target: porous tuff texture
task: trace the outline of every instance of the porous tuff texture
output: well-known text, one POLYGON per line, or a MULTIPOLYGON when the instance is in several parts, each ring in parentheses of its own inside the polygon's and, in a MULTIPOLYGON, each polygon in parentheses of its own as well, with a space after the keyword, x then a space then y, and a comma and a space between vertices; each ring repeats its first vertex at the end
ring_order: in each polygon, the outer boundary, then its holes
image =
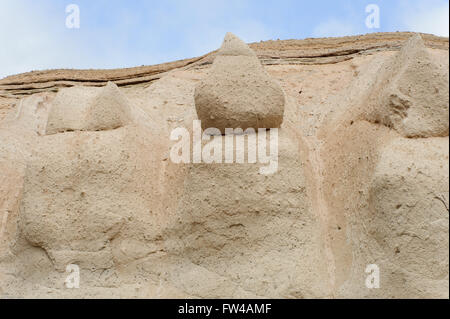
POLYGON ((378 122, 393 128, 406 137, 425 137, 448 136, 449 132, 449 84, 448 61, 447 65, 434 61, 431 55, 427 50, 420 35, 415 35, 408 40, 399 53, 386 62, 379 73, 377 81, 366 105, 368 111, 367 119, 374 122, 378 122))
MULTIPOLYGON (((201 296, 256 297, 271 296, 277 298, 318 298, 331 297, 329 279, 324 281, 319 278, 328 278, 328 265, 323 243, 319 217, 313 213, 305 175, 306 164, 304 160, 307 156, 301 149, 302 140, 297 140, 293 130, 280 130, 278 134, 279 142, 278 170, 272 175, 267 176, 259 174, 259 168, 267 165, 259 164, 222 165, 218 164, 191 164, 185 180, 182 204, 179 208, 179 218, 184 220, 170 232, 182 241, 178 249, 180 255, 187 256, 194 264, 201 265, 222 278, 219 283, 210 283, 217 290, 209 293, 194 287, 190 288, 193 294, 201 296)), ((232 140, 234 136, 215 136, 212 145, 225 145, 225 140, 232 140)), ((248 146, 243 152, 248 153, 248 146)))
POLYGON ((195 103, 198 117, 202 122, 202 128, 216 127, 224 134, 226 128, 240 128, 244 129, 251 128, 276 128, 280 126, 283 120, 285 99, 284 94, 278 83, 265 72, 254 52, 243 42, 232 34, 228 33, 221 48, 217 54, 208 77, 199 83, 195 91, 195 103))
POLYGON ((103 88, 89 88, 75 87, 61 90, 56 96, 53 101, 49 116, 46 130, 46 134, 52 134, 70 131, 92 131, 109 130, 124 126, 130 122, 130 108, 126 99, 114 83, 110 82, 103 88))
MULTIPOLYGON (((143 140, 154 135, 147 130, 130 126, 115 130, 100 132, 76 132, 40 137, 38 144, 38 148, 29 162, 25 174, 25 183, 24 194, 20 210, 19 227, 24 238, 31 244, 45 249, 58 270, 64 270, 67 264, 76 263, 86 268, 107 269, 113 267, 113 262, 110 242, 112 238, 119 237, 119 230, 126 234, 128 226, 133 228, 131 238, 144 241, 144 236, 152 236, 141 230, 151 217, 147 209, 148 203, 157 193, 149 175, 153 170, 150 166, 156 161, 152 157, 152 148, 158 149, 158 143, 143 140), (127 164, 132 161, 133 167, 127 164)), ((132 255, 131 250, 125 253, 132 255)))
MULTIPOLYGON (((165 69, 160 66, 111 71, 81 70, 48 71, 19 75, 1 81, 0 94, 31 97, 22 100, 6 97, 8 114, 0 123, 0 298, 291 298, 448 298, 448 144, 448 137, 405 137, 399 130, 366 117, 368 97, 373 93, 383 66, 390 62, 410 33, 387 33, 354 37, 263 42, 252 45, 265 63, 264 69, 282 85, 286 99, 284 120, 279 132, 279 168, 273 175, 260 175, 260 164, 174 164, 169 157, 171 147, 175 142, 168 139, 172 130, 179 127, 191 128, 196 115, 194 96, 195 86, 207 77, 213 52, 203 60, 158 76, 163 78, 148 84, 148 70, 165 69), (112 76, 126 86, 119 90, 129 100, 132 123, 119 128, 102 131, 79 131, 45 135, 46 124, 57 88, 75 84, 100 85, 112 76), (80 289, 68 289, 64 284, 69 273, 64 270, 69 262, 80 266, 80 289), (380 271, 380 289, 368 289, 365 284, 368 264, 378 264, 380 271), (70 83, 71 74, 78 76, 70 83)), ((424 35, 427 53, 434 64, 448 69, 448 39, 424 35)), ((418 130, 425 124, 419 121, 414 124, 418 130)), ((89 96, 90 88, 81 88, 89 96)))
POLYGON ((326 225, 335 266, 334 295, 351 298, 448 298, 448 170, 448 90, 433 97, 419 94, 427 91, 431 84, 442 85, 441 71, 448 72, 448 52, 439 52, 423 47, 420 38, 415 37, 406 42, 401 52, 376 56, 367 63, 354 67, 354 80, 349 84, 347 89, 332 97, 325 107, 330 109, 321 125, 317 135, 321 140, 318 148, 322 162, 323 179, 322 183, 323 201, 328 212, 326 225), (407 87, 411 106, 402 121, 386 101, 387 92, 399 92, 399 88, 407 87), (378 265, 380 272, 380 288, 368 289, 365 284, 367 278, 366 267, 373 264, 378 265), (420 121, 420 113, 427 108, 432 121, 424 115, 420 121), (430 74, 441 68, 436 77, 430 78, 430 74), (421 56, 425 56, 431 63, 425 63, 421 56), (397 73, 391 71, 394 66, 397 73))

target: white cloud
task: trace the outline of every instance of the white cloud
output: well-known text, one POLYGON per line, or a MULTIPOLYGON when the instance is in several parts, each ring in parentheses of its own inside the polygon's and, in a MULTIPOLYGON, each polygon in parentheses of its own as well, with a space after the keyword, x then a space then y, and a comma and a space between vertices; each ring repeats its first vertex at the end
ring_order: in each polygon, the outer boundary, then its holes
POLYGON ((195 3, 181 2, 173 7, 162 5, 157 10, 150 4, 142 5, 141 11, 137 12, 135 7, 117 6, 112 9, 116 23, 106 22, 93 22, 96 10, 107 10, 106 2, 102 2, 98 7, 80 6, 81 14, 81 28, 69 30, 65 26, 66 13, 64 5, 49 1, 37 3, 30 0, 0 0, 0 73, 0 77, 35 70, 62 68, 116 68, 159 63, 205 54, 219 47, 226 32, 233 31, 244 40, 249 42, 272 38, 273 32, 256 19, 250 19, 241 13, 245 8, 241 1, 217 1, 212 5, 206 0, 199 0, 195 3))
POLYGON ((254 42, 262 40, 267 40, 275 37, 275 32, 256 17, 251 14, 252 8, 248 2, 237 0, 198 0, 194 1, 180 1, 172 11, 164 10, 158 14, 159 23, 154 24, 161 29, 161 34, 165 34, 169 39, 174 35, 167 32, 168 28, 176 30, 179 41, 182 41, 182 45, 178 45, 175 49, 180 58, 202 55, 220 47, 224 37, 227 32, 233 32, 245 42, 254 42))
POLYGON ((314 37, 336 37, 352 35, 357 34, 357 28, 350 23, 338 20, 333 18, 316 26, 313 30, 312 35, 314 37))
POLYGON ((408 7, 405 11, 404 15, 402 16, 403 22, 409 31, 435 34, 436 35, 449 37, 449 2, 432 6, 427 0, 426 3, 413 7, 408 7))
POLYGON ((51 36, 60 34, 53 28, 49 18, 45 13, 45 10, 41 10, 34 5, 20 0, 12 1, 0 0, 0 38, 2 42, 0 50, 0 77, 20 72, 30 71, 37 68, 47 68, 58 63, 58 46, 63 46, 64 38, 60 35, 56 38, 51 36))

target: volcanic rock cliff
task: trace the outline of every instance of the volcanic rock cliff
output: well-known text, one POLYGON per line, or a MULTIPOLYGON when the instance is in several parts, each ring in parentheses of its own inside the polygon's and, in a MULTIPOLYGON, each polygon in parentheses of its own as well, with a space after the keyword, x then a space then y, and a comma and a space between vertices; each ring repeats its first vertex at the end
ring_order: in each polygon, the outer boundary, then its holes
POLYGON ((113 70, 48 70, 15 75, 0 80, 0 298, 95 298, 99 297, 182 298, 449 298, 449 71, 448 38, 412 33, 376 33, 368 35, 338 38, 273 41, 245 44, 229 33, 221 49, 201 57, 152 66, 113 70), (210 150, 227 156, 227 141, 245 141, 232 155, 245 154, 245 162, 195 161, 195 149, 202 149, 204 158, 211 158, 210 150), (188 140, 189 156, 182 161, 173 161, 174 131, 188 140), (67 284, 74 265, 79 271, 79 289, 67 284), (261 153, 277 160, 275 170, 267 173, 268 162, 259 161, 261 153), (197 134, 199 118, 204 127, 216 126, 217 134, 197 134), (222 135, 226 128, 255 129, 244 134, 222 135), (379 271, 379 282, 370 280, 373 269, 379 271), (267 141, 270 148, 261 150, 261 141, 267 141))

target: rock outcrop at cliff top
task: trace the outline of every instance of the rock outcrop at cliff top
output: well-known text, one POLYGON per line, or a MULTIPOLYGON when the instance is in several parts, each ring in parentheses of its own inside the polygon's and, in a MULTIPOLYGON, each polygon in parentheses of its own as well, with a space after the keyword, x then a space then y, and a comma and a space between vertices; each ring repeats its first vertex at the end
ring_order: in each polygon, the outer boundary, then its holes
POLYGON ((392 127, 405 137, 420 137, 449 136, 449 76, 448 69, 433 60, 432 54, 428 52, 420 35, 415 35, 408 40, 399 53, 386 62, 380 71, 378 77, 378 81, 372 91, 367 106, 367 119, 392 127))
POLYGON ((226 128, 240 128, 244 130, 248 128, 276 128, 280 126, 283 120, 285 99, 284 94, 280 87, 266 72, 253 51, 243 42, 233 34, 227 33, 222 46, 218 52, 208 77, 199 83, 195 91, 195 100, 198 117, 202 122, 202 128, 217 128, 224 134, 226 128))
POLYGON ((110 82, 103 88, 91 88, 75 87, 61 90, 56 96, 52 103, 47 123, 46 134, 53 134, 61 132, 74 131, 95 131, 113 129, 124 126, 130 122, 130 107, 125 97, 114 83, 110 82))

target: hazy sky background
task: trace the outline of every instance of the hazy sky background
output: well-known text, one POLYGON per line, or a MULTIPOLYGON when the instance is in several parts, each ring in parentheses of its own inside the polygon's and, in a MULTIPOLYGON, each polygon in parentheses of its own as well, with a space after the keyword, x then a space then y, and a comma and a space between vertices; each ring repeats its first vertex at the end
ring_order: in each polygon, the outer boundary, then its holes
POLYGON ((435 34, 448 37, 449 19, 449 0, 275 0, 163 0, 159 1, 139 0, 0 0, 0 78, 8 75, 35 70, 57 68, 115 68, 155 64, 202 55, 219 47, 226 32, 231 31, 247 42, 274 39, 300 39, 310 37, 338 36, 393 31, 415 31, 435 34), (377 4, 380 8, 380 29, 368 29, 365 24, 367 4, 377 4), (65 9, 68 4, 78 4, 81 24, 80 29, 67 29, 65 23, 67 15, 65 9))

